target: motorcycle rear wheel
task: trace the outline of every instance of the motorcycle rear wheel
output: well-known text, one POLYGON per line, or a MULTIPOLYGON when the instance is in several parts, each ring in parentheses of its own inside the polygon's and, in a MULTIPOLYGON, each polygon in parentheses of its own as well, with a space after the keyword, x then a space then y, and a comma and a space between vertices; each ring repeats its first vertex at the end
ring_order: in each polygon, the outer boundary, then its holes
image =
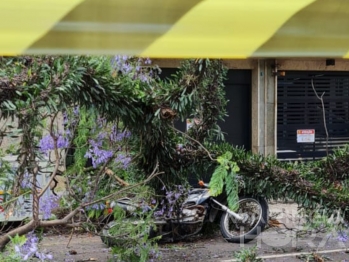
POLYGON ((237 220, 236 218, 226 212, 222 214, 220 222, 221 233, 226 240, 233 243, 246 243, 254 239, 263 231, 266 224, 268 220, 268 205, 265 199, 261 198, 245 197, 241 197, 239 200, 239 208, 235 212, 244 218, 242 221, 237 220))

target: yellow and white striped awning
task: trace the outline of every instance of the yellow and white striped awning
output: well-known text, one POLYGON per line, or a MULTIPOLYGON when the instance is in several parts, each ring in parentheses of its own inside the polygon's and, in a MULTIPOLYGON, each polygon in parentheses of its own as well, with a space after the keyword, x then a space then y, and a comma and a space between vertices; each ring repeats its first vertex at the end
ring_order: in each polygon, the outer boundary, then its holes
POLYGON ((1 0, 0 5, 0 55, 39 54, 127 54, 142 56, 168 58, 206 57, 225 58, 272 57, 349 57, 349 0, 1 0))

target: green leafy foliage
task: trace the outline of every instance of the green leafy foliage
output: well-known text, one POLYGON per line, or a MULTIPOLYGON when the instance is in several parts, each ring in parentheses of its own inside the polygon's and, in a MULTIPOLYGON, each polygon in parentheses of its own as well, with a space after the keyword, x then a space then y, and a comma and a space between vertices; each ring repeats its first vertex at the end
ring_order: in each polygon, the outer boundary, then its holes
POLYGON ((34 256, 41 261, 45 261, 52 260, 52 255, 47 255, 45 251, 44 253, 39 252, 38 243, 40 240, 36 235, 32 232, 26 235, 20 236, 18 234, 13 237, 10 237, 10 244, 6 248, 5 252, 0 253, 0 260, 4 262, 19 262, 28 260, 32 260, 34 256))
MULTIPOLYGON (((66 177, 67 192, 60 201, 68 211, 87 204, 86 221, 96 221, 105 210, 100 206, 105 204, 104 198, 122 189, 118 182, 123 179, 130 183, 137 183, 156 168, 165 173, 154 185, 164 185, 178 184, 187 179, 188 174, 195 173, 200 169, 210 168, 212 161, 200 143, 206 143, 221 135, 216 122, 224 117, 226 102, 223 85, 225 69, 221 61, 203 59, 184 62, 173 80, 161 81, 156 75, 144 81, 136 77, 137 66, 126 72, 113 67, 113 58, 89 56, 24 56, 0 58, 0 107, 2 119, 15 118, 18 123, 20 142, 15 152, 20 160, 12 186, 13 198, 20 195, 25 174, 30 174, 34 186, 36 173, 44 170, 42 162, 47 162, 46 168, 53 170, 59 159, 59 164, 66 162, 67 168, 61 175, 66 177), (116 126, 121 130, 129 130, 132 134, 132 140, 128 145, 121 141, 112 144, 107 138, 99 146, 101 150, 108 150, 115 155, 121 150, 133 156, 133 166, 126 171, 120 169, 114 161, 107 161, 100 165, 90 165, 86 158, 91 148, 89 141, 95 139, 103 131, 109 135, 111 126, 116 126), (47 155, 39 150, 39 139, 49 133, 56 148, 62 129, 55 120, 63 115, 68 115, 71 120, 65 127, 70 130, 70 144, 66 152, 53 150, 47 155), (192 128, 189 134, 183 135, 173 128, 173 122, 179 119, 195 118, 200 118, 198 125, 192 128), (186 151, 180 152, 176 149, 179 143, 186 143, 186 151), (77 106, 79 110, 78 116, 73 114, 77 106), (66 159, 63 153, 69 153, 66 159), (98 209, 93 209, 95 205, 99 205, 98 209), (107 174, 106 170, 112 171, 107 174)), ((143 236, 141 241, 137 237, 138 249, 125 249, 133 259, 144 261, 150 251, 142 244, 152 242, 143 236)), ((138 58, 131 58, 124 63, 128 66, 138 62, 138 58)), ((142 71, 152 70, 151 66, 141 64, 142 71)), ((119 213, 114 213, 116 219, 122 221, 125 217, 119 213)), ((33 210, 33 214, 38 214, 37 205, 33 210)), ((16 135, 13 129, 10 135, 16 135)), ((65 133, 62 138, 69 138, 65 133)))
POLYGON ((226 167, 222 165, 219 165, 215 170, 213 174, 212 175, 209 185, 210 189, 210 192, 212 196, 216 196, 220 195, 223 191, 223 189, 226 176, 227 178, 228 171, 226 167))
POLYGON ((2 202, 6 203, 9 199, 9 193, 15 179, 15 172, 13 168, 11 167, 11 163, 4 158, 5 154, 0 148, 0 192, 2 193, 1 198, 2 198, 2 202))
POLYGON ((227 198, 228 205, 231 210, 236 210, 238 207, 238 181, 236 177, 236 173, 239 169, 235 162, 231 161, 232 156, 232 152, 227 152, 217 158, 218 165, 213 173, 209 184, 210 190, 210 194, 213 196, 217 196, 223 193, 223 190, 225 186, 225 191, 227 198))
MULTIPOLYGON (((240 169, 239 174, 242 178, 244 187, 238 189, 241 195, 260 195, 270 199, 291 199, 297 202, 301 208, 305 210, 318 212, 322 216, 326 215, 328 217, 340 211, 340 216, 348 220, 348 208, 347 204, 349 191, 347 179, 334 181, 328 178, 332 176, 332 173, 327 173, 317 172, 318 166, 322 166, 325 161, 330 161, 325 165, 337 166, 337 159, 338 159, 341 166, 341 159, 336 158, 301 163, 299 162, 280 162, 273 156, 264 156, 251 153, 239 148, 230 147, 230 152, 232 152, 232 160, 236 162, 240 169)), ((340 177, 348 172, 348 168, 342 168, 335 176, 340 177)), ((228 150, 228 146, 223 145, 224 150, 228 150)))
POLYGON ((239 199, 238 194, 239 192, 238 183, 235 172, 231 172, 231 173, 227 175, 225 179, 226 185, 225 184, 226 190, 227 200, 229 208, 234 211, 237 210, 238 206, 238 201, 239 199))
POLYGON ((261 262, 264 260, 262 259, 257 257, 257 246, 253 246, 255 247, 248 248, 244 248, 234 253, 234 258, 239 262, 261 262))
MULTIPOLYGON (((183 63, 172 80, 162 81, 157 77, 154 70, 154 77, 145 82, 134 76, 135 70, 125 73, 113 69, 112 57, 78 56, 24 56, 20 57, 0 58, 0 86, 7 87, 0 89, 0 109, 4 118, 15 116, 20 118, 22 123, 31 123, 28 129, 33 130, 33 136, 28 136, 28 142, 34 139, 34 134, 42 125, 42 120, 47 117, 58 112, 64 112, 76 106, 84 108, 89 112, 86 121, 93 121, 93 115, 96 113, 110 122, 116 120, 121 123, 134 134, 134 149, 137 154, 134 161, 146 173, 150 173, 158 162, 160 170, 165 171, 164 182, 178 183, 190 174, 197 173, 202 157, 206 154, 197 143, 183 137, 173 129, 173 120, 196 117, 200 119, 200 124, 193 127, 189 133, 194 139, 201 142, 221 134, 216 121, 222 119, 226 114, 225 106, 226 102, 223 82, 226 71, 221 61, 204 59, 194 60, 188 60, 183 63), (183 141, 192 153, 183 155, 176 152, 176 145, 183 141), (92 106, 95 112, 90 116, 92 106)), ((79 128, 77 138, 82 144, 87 134, 83 134, 83 128, 79 128)), ((80 155, 76 161, 82 160, 83 148, 77 147, 76 156, 80 155)), ((137 62, 139 58, 129 58, 127 66, 137 62)), ((152 67, 142 65, 144 70, 152 67)), ((81 126, 85 120, 81 116, 81 126)), ((82 161, 78 166, 84 166, 82 161)), ((80 144, 76 139, 75 143, 80 144)))
MULTIPOLYGON (((235 147, 226 143, 208 144, 207 148, 213 155, 221 155, 227 152, 231 152, 233 161, 239 166, 238 179, 238 190, 239 194, 244 195, 263 196, 269 199, 282 199, 286 201, 290 199, 299 204, 300 209, 304 211, 309 219, 309 225, 314 226, 325 225, 324 220, 326 216, 328 221, 336 221, 332 225, 338 229, 345 225, 344 221, 348 221, 349 217, 347 202, 349 201, 349 182, 345 175, 349 173, 347 165, 343 161, 348 155, 348 147, 339 149, 332 155, 320 160, 307 162, 283 162, 278 160, 273 156, 265 156, 258 154, 253 154, 241 148, 235 147), (315 217, 320 218, 318 222, 314 223, 311 221, 315 217)), ((227 191, 230 187, 235 189, 235 185, 226 186, 227 191)), ((221 183, 213 180, 220 188, 221 183)))
POLYGON ((144 213, 140 210, 135 210, 132 215, 128 214, 120 209, 116 209, 117 215, 111 225, 113 225, 109 231, 112 248, 112 252, 114 255, 114 261, 147 261, 151 258, 153 258, 158 255, 158 250, 156 242, 159 238, 151 238, 151 231, 156 228, 152 221, 153 212, 144 213))
POLYGON ((23 259, 18 252, 16 252, 15 248, 16 244, 17 246, 21 246, 27 241, 26 236, 22 236, 16 235, 15 237, 11 238, 11 242, 10 245, 8 245, 6 250, 4 252, 0 253, 0 257, 1 261, 6 262, 19 262, 23 261, 23 259))
POLYGON ((92 108, 81 107, 79 110, 79 115, 74 117, 71 109, 67 112, 70 118, 77 118, 74 126, 70 127, 73 133, 72 143, 70 148, 74 150, 73 152, 67 152, 72 154, 68 156, 68 163, 66 163, 68 169, 68 173, 74 173, 81 174, 86 171, 83 169, 85 168, 87 159, 84 157, 88 149, 87 141, 92 138, 92 131, 91 133, 92 128, 96 126, 97 118, 96 111, 92 108))

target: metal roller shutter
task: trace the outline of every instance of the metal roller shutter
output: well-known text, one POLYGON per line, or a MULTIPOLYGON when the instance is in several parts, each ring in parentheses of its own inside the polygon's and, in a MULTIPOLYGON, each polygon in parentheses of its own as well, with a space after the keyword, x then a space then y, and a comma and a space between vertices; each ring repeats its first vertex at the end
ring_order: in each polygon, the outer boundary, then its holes
POLYGON ((321 72, 317 71, 313 72, 286 71, 286 75, 278 78, 278 95, 277 120, 277 157, 280 159, 311 159, 326 156, 327 148, 330 154, 333 149, 344 145, 349 142, 349 72, 321 72), (297 129, 315 129, 315 143, 297 143, 297 129), (325 111, 326 123, 329 136, 329 141, 327 146, 323 116, 322 103, 316 96, 312 86, 312 78, 317 95, 323 98, 325 111))

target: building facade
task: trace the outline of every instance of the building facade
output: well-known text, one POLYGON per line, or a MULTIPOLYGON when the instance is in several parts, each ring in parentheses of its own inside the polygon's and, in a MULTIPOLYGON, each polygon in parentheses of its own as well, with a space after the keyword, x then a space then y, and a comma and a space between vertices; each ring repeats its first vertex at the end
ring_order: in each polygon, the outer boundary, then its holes
MULTIPOLYGON (((228 111, 229 117, 221 125, 222 129, 226 134, 226 140, 234 145, 243 146, 248 150, 265 155, 275 155, 280 159, 308 159, 322 157, 335 148, 343 146, 349 142, 349 61, 342 59, 317 59, 259 59, 237 60, 223 60, 229 70, 226 85, 226 90, 228 101, 228 111), (314 130, 314 140, 305 143, 300 141, 296 130, 314 130)), ((181 60, 162 60, 154 59, 153 62, 163 68, 165 72, 179 66, 181 60)))

